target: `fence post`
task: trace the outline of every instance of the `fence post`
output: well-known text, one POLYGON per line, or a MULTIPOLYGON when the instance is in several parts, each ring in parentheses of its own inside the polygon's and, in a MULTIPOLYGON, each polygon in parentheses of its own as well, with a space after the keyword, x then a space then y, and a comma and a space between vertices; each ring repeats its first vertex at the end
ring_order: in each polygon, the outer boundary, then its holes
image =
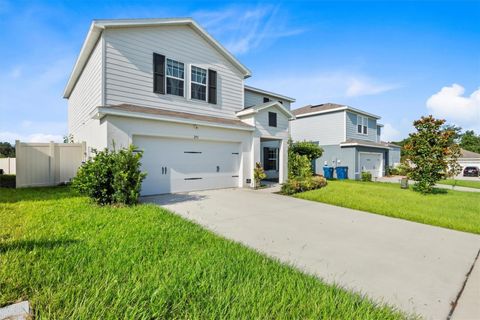
POLYGON ((50 141, 49 146, 49 181, 50 185, 54 185, 55 183, 55 151, 54 142, 52 141, 50 141))
MULTIPOLYGON (((15 161, 16 162, 15 167, 17 168, 19 167, 19 163, 20 147, 20 140, 15 140, 15 156, 16 154, 15 161)), ((16 188, 20 187, 19 186, 19 175, 17 171, 16 173, 15 181, 16 183, 16 188)))

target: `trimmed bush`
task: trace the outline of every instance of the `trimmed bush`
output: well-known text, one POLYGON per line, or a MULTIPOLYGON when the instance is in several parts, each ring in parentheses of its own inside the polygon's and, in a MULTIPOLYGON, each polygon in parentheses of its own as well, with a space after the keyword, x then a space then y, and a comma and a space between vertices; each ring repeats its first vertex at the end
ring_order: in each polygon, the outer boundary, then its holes
POLYGON ((318 176, 315 176, 302 179, 295 179, 297 178, 289 179, 286 183, 282 184, 281 193, 286 195, 290 195, 301 192, 318 189, 327 186, 327 181, 324 177, 318 176))
POLYGON ((17 187, 16 186, 16 175, 6 174, 0 174, 0 187, 13 188, 17 187))
POLYGON ((311 177, 312 175, 311 161, 309 159, 306 155, 302 155, 291 153, 288 160, 288 173, 289 177, 294 179, 298 178, 299 179, 303 179, 311 177))
POLYGON ((100 205, 119 204, 131 205, 137 203, 141 188, 141 183, 147 174, 140 172, 140 160, 142 156, 142 152, 134 152, 134 146, 131 146, 127 149, 122 149, 119 151, 112 151, 105 149, 104 151, 96 152, 94 158, 89 160, 81 166, 73 180, 73 187, 81 193, 89 197, 95 202, 100 205))
POLYGON ((366 171, 362 171, 361 174, 361 180, 365 182, 371 182, 372 180, 372 176, 371 172, 366 171))

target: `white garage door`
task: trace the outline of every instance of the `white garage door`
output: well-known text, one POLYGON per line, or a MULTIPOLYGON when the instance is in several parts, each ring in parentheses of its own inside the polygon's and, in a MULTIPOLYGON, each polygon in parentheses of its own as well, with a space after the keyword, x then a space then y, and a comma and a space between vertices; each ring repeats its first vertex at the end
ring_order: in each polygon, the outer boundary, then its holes
POLYGON ((360 172, 365 171, 367 171, 371 172, 373 177, 379 177, 383 176, 382 171, 383 155, 380 153, 364 153, 360 152, 359 155, 360 168, 360 172))
POLYGON ((235 143, 193 140, 155 137, 135 136, 132 143, 144 152, 142 159, 142 170, 147 172, 147 176, 142 185, 142 195, 146 195, 181 192, 221 188, 238 187, 239 183, 240 149, 240 143, 235 143))

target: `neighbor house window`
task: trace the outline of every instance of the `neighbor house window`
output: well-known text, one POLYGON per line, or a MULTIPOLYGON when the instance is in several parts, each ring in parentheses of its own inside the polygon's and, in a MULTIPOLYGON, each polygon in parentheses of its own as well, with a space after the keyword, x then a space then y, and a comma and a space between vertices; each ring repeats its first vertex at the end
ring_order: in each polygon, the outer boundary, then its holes
POLYGON ((207 70, 193 66, 192 65, 191 72, 191 98, 194 99, 206 101, 207 81, 207 70))
POLYGON ((184 97, 184 64, 180 62, 171 59, 167 59, 167 72, 166 76, 167 88, 167 94, 170 94, 184 97))
POLYGON ((368 118, 363 116, 357 115, 357 133, 367 135, 368 133, 368 118))
POLYGON ((268 114, 268 118, 269 126, 272 127, 277 127, 277 114, 274 112, 269 112, 268 114))

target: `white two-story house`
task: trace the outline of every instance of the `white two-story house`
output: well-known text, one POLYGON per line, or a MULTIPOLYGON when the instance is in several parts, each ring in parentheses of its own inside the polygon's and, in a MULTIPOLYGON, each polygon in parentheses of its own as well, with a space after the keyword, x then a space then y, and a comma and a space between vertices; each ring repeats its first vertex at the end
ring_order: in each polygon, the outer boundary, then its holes
POLYGON ((287 178, 287 142, 289 135, 289 123, 294 117, 290 110, 290 104, 296 100, 285 96, 246 86, 243 81, 252 75, 247 68, 191 18, 170 19, 98 20, 93 21, 64 92, 64 96, 68 101, 68 128, 73 141, 86 141, 88 150, 125 147, 131 144, 143 151, 142 168, 148 174, 142 186, 142 195, 190 191, 206 189, 253 186, 253 169, 256 162, 262 163, 269 177, 283 183, 287 178))
POLYGON ((293 141, 301 141, 305 140, 316 142, 323 148, 324 152, 321 158, 317 159, 314 164, 315 173, 322 174, 324 166, 336 167, 341 166, 348 166, 348 179, 358 179, 362 171, 370 171, 374 177, 384 176, 386 168, 397 165, 400 161, 400 147, 393 144, 381 141, 381 131, 383 126, 377 122, 381 117, 348 106, 330 103, 316 105, 309 105, 292 111, 297 119, 291 121, 291 133, 293 141))

